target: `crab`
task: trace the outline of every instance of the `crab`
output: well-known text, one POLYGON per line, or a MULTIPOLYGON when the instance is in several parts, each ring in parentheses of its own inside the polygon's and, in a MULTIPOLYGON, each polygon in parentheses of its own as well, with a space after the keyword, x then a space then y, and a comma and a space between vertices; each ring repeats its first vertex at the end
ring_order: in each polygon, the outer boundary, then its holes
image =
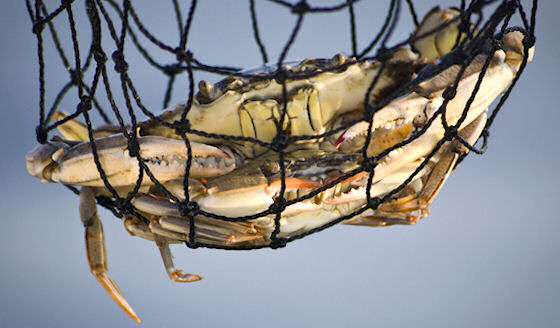
MULTIPOLYGON (((80 186, 80 215, 85 228, 87 256, 91 272, 121 308, 135 320, 141 321, 108 274, 103 232, 96 208, 96 196, 120 197, 129 201, 133 209, 124 214, 124 226, 130 234, 155 242, 160 251, 166 271, 171 279, 178 282, 190 282, 202 279, 198 275, 186 273, 174 266, 169 244, 193 241, 203 245, 218 245, 226 248, 271 246, 275 238, 291 239, 350 215, 342 224, 381 226, 395 224, 412 224, 428 214, 428 206, 457 164, 458 159, 470 151, 466 144, 474 145, 484 129, 489 105, 508 87, 519 69, 524 53, 520 31, 504 34, 502 48, 492 53, 477 56, 460 77, 454 97, 444 100, 444 90, 456 80, 459 66, 455 65, 418 84, 413 82, 452 49, 458 37, 457 21, 435 35, 420 39, 412 45, 416 52, 404 48, 396 50, 385 64, 373 61, 358 61, 338 54, 331 59, 307 59, 293 67, 285 67, 285 85, 260 73, 242 77, 230 77, 214 85, 206 81, 199 83, 199 91, 186 115, 194 131, 205 131, 205 135, 187 132, 188 146, 171 126, 184 116, 185 106, 179 106, 139 125, 135 132, 129 127, 103 127, 90 132, 86 126, 74 119, 58 126, 61 136, 37 147, 26 154, 27 170, 43 181, 80 186), (373 116, 327 137, 302 139, 284 148, 282 157, 265 146, 251 142, 251 138, 270 144, 279 133, 291 136, 318 136, 364 115, 366 101, 369 107, 378 107, 373 116), (484 62, 489 64, 477 94, 467 112, 465 106, 475 88, 484 62), (282 209, 278 227, 272 207, 280 197, 290 204, 282 209), (188 202, 197 204, 200 210, 194 218, 185 216, 181 206, 188 202), (406 83, 418 86, 393 101, 390 96, 406 83), (366 170, 362 164, 364 146, 366 158, 375 159, 375 164, 366 170), (458 137, 447 138, 446 126, 454 126, 458 137), (133 134, 138 146, 137 153, 130 148, 129 135, 133 134), (282 118, 284 93, 287 97, 286 117, 282 118), (378 80, 366 99, 368 89, 378 74, 378 80), (237 138, 222 140, 218 135, 229 135, 237 138), (188 157, 193 160, 185 178, 188 157), (372 199, 384 200, 373 206, 369 203, 372 199), (284 182, 280 161, 284 161, 284 182), (311 72, 313 77, 297 77, 311 72), (385 151, 396 145, 403 145, 390 151, 385 151)), ((420 36, 459 15, 458 10, 434 8, 426 17, 415 33, 420 36)), ((63 119, 66 114, 55 111, 54 120, 63 119)))

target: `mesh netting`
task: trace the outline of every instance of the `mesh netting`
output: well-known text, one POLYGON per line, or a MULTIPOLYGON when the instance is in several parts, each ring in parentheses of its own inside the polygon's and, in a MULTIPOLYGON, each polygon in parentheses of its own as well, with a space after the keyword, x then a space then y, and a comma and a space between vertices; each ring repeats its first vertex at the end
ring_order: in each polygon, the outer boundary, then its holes
MULTIPOLYGON (((350 0, 328 7, 314 6, 303 0, 293 4, 282 0, 268 0, 282 10, 289 10, 297 19, 276 63, 268 66, 269 70, 258 74, 248 73, 227 65, 208 65, 188 46, 189 32, 196 13, 197 1, 192 0, 186 13, 181 12, 178 0, 172 0, 180 36, 178 45, 169 45, 154 36, 144 25, 131 1, 123 0, 121 4, 113 0, 85 0, 91 31, 77 31, 73 0, 63 0, 57 9, 50 12, 42 1, 38 0, 33 4, 28 0, 27 5, 37 39, 39 71, 39 105, 40 121, 36 129, 37 140, 42 144, 47 143, 52 130, 71 120, 81 116, 86 123, 95 163, 105 187, 111 196, 97 196, 98 203, 109 209, 118 217, 134 216, 149 224, 150 220, 133 206, 132 201, 138 194, 144 180, 150 179, 165 197, 177 207, 189 226, 188 237, 184 241, 188 247, 195 248, 199 246, 226 249, 252 249, 266 247, 281 247, 292 241, 377 209, 404 190, 446 143, 454 140, 479 155, 485 151, 490 127, 526 65, 529 51, 535 41, 534 31, 537 0, 533 1, 529 19, 520 1, 461 1, 458 8, 460 14, 448 22, 424 34, 414 35, 396 44, 387 44, 405 10, 409 12, 415 26, 419 24, 412 0, 391 0, 383 26, 362 51, 357 45, 354 6, 359 0, 350 0), (189 197, 189 179, 193 159, 188 134, 226 142, 252 143, 276 153, 281 183, 279 194, 268 209, 252 215, 231 217, 205 211, 189 197), (250 137, 213 133, 195 129, 187 117, 195 98, 195 73, 201 71, 234 77, 251 83, 274 80, 283 86, 280 102, 281 114, 276 124, 276 135, 270 142, 250 137), (329 71, 339 72, 353 64, 376 60, 381 66, 364 96, 363 114, 321 134, 309 135, 291 135, 283 128, 290 96, 286 81, 305 80, 329 71), (460 79, 477 55, 493 53, 500 48, 502 35, 513 30, 523 33, 524 57, 515 77, 490 114, 482 134, 483 142, 479 149, 458 134, 458 128, 464 120, 490 64, 490 58, 483 64, 473 93, 456 125, 449 126, 445 118, 446 105, 455 95, 460 79), (286 199, 286 158, 290 145, 300 142, 311 142, 333 136, 362 121, 369 123, 365 145, 356 153, 358 166, 300 197, 286 199), (384 149, 374 156, 369 156, 367 150, 372 138, 371 130, 374 114, 391 102, 416 88, 420 84, 454 65, 459 66, 456 81, 446 87, 443 97, 443 103, 423 128, 417 130, 404 140, 384 149), (295 71, 285 67, 286 57, 301 29, 304 16, 347 11, 351 38, 351 55, 356 59, 336 65, 326 66, 317 65, 311 69, 295 71), (349 213, 314 228, 280 238, 282 213, 286 207, 309 199, 362 172, 369 173, 365 196, 365 205, 349 213), (385 69, 390 65, 390 58, 400 47, 408 45, 439 31, 456 21, 464 38, 457 37, 455 50, 434 64, 423 67, 413 78, 390 91, 381 101, 375 104, 367 101, 385 69), (140 154, 137 115, 140 111, 158 124, 174 131, 176 139, 183 139, 188 152, 183 182, 184 200, 176 196, 157 180, 140 154), (131 40, 139 53, 169 81, 163 97, 163 108, 168 106, 177 76, 184 74, 188 80, 188 96, 179 119, 170 122, 155 114, 146 107, 128 71, 127 54, 132 50, 124 47, 126 40, 131 40), (441 115, 445 135, 408 178, 391 191, 379 197, 369 196, 376 167, 391 151, 404 147, 423 135, 430 124, 441 115), (129 156, 136 158, 140 168, 137 183, 124 197, 111 185, 99 158, 92 120, 95 114, 107 124, 113 124, 111 117, 115 118, 121 134, 126 137, 129 156), (197 221, 201 216, 227 222, 246 222, 268 215, 274 215, 274 229, 266 243, 231 245, 201 241, 197 236, 197 221), (55 96, 51 106, 47 105, 46 94, 44 50, 44 33, 50 33, 63 65, 70 73, 70 79, 55 96), (68 19, 74 56, 68 57, 64 51, 53 23, 57 19, 68 19), (52 123, 53 114, 72 88, 77 88, 76 111, 64 118, 52 123), (149 42, 163 52, 174 55, 175 63, 160 64, 154 55, 142 47, 142 42, 149 42), (84 56, 79 52, 82 34, 92 38, 88 53, 84 56), (97 96, 102 87, 110 108, 104 108, 97 96), (512 16, 519 16, 522 27, 509 27, 512 16), (121 89, 125 107, 118 106, 116 89, 121 89), (118 75, 118 81, 111 80, 109 72, 112 68, 118 75), (101 40, 113 41, 113 52, 101 40), (108 10, 118 12, 117 20, 108 10), (87 72, 92 72, 90 80, 84 78, 87 72), (125 110, 129 115, 128 121, 122 115, 125 110), (102 35, 106 29, 110 35, 102 35)), ((254 0, 248 0, 254 38, 264 64, 269 62, 269 55, 260 36, 254 0)), ((67 185, 73 192, 80 193, 75 187, 67 185)))

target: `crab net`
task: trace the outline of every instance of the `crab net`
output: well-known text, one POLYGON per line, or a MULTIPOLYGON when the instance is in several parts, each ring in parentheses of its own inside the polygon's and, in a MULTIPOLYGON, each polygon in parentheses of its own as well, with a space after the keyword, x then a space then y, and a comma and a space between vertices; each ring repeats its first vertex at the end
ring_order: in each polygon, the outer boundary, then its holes
MULTIPOLYGON (((535 26, 536 0, 526 9, 520 0, 490 1, 486 0, 460 1, 457 6, 458 15, 449 22, 420 35, 414 34, 397 43, 389 44, 399 22, 409 18, 416 27, 420 23, 412 0, 388 0, 388 10, 382 26, 364 47, 358 44, 357 35, 363 33, 356 22, 355 10, 361 0, 349 0, 330 6, 319 6, 307 1, 267 0, 273 5, 294 15, 295 21, 288 38, 278 54, 278 60, 271 63, 269 52, 259 30, 263 18, 258 16, 256 8, 263 2, 250 0, 245 4, 249 11, 255 47, 253 51, 259 53, 267 69, 256 74, 233 67, 227 61, 216 65, 207 64, 189 45, 193 20, 197 15, 197 0, 191 0, 185 11, 177 0, 171 0, 180 37, 177 44, 167 43, 147 29, 132 0, 85 0, 85 13, 77 10, 78 4, 71 0, 62 0, 57 8, 50 8, 41 0, 26 2, 36 38, 39 72, 39 123, 36 128, 36 138, 42 145, 52 140, 53 130, 71 120, 81 117, 87 126, 94 161, 109 195, 98 196, 96 201, 120 218, 134 216, 149 225, 149 220, 133 206, 132 201, 138 195, 143 181, 149 179, 171 203, 175 204, 189 227, 188 237, 184 241, 189 248, 204 247, 227 249, 252 249, 266 247, 281 247, 292 241, 377 209, 382 204, 389 202, 410 183, 445 143, 455 140, 477 154, 484 153, 492 124, 527 63, 529 50, 535 43, 535 26), (379 197, 371 197, 370 191, 376 166, 389 153, 419 138, 427 129, 420 129, 403 141, 388 147, 373 157, 365 152, 373 134, 368 133, 364 147, 356 153, 359 166, 303 196, 290 199, 286 197, 286 157, 289 146, 297 142, 319 140, 341 132, 360 121, 366 121, 371 131, 374 113, 428 79, 454 65, 463 73, 477 55, 496 51, 501 45, 503 34, 513 30, 522 32, 524 53, 521 64, 511 84, 500 97, 491 111, 481 136, 481 147, 470 144, 457 133, 457 127, 443 123, 445 135, 408 178, 391 191, 379 197), (256 144, 277 154, 281 188, 270 208, 252 215, 231 217, 205 211, 189 197, 189 179, 192 160, 191 143, 187 134, 229 142, 233 141, 256 144), (280 105, 281 113, 274 138, 270 141, 198 130, 189 122, 188 115, 194 101, 196 76, 202 71, 247 81, 274 80, 282 86, 280 105), (364 96, 364 110, 362 115, 324 133, 315 135, 291 135, 282 128, 290 98, 286 85, 288 81, 305 80, 325 72, 345 70, 350 64, 376 60, 381 67, 364 96), (303 20, 310 15, 330 15, 343 13, 348 21, 352 60, 327 67, 318 64, 306 70, 292 71, 286 65, 288 53, 304 27, 303 20), (286 207, 311 198, 362 171, 369 174, 365 195, 365 204, 352 212, 310 229, 280 238, 282 213, 286 207), (455 50, 407 82, 400 84, 376 105, 366 101, 392 55, 401 47, 412 44, 445 28, 450 23, 457 23, 461 37, 457 37, 455 50), (157 180, 140 154, 138 139, 139 113, 174 132, 176 139, 182 140, 189 151, 183 179, 184 200, 180 199, 157 180), (98 154, 98 140, 94 136, 94 129, 102 124, 113 124, 126 139, 129 156, 138 159, 139 175, 135 186, 124 196, 110 183, 98 154), (188 85, 182 113, 179 119, 171 122, 164 120, 146 106, 142 93, 137 88, 128 59, 133 56, 140 57, 159 74, 169 81, 162 97, 162 108, 168 107, 179 76, 185 77, 188 85), (274 228, 267 243, 233 245, 205 242, 197 238, 197 221, 200 216, 222 221, 245 222, 265 216, 274 216, 274 228), (47 84, 52 65, 45 60, 45 49, 54 49, 71 77, 49 101, 46 92, 57 89, 47 84), (62 102, 70 99, 76 110, 63 118, 55 119, 55 112, 62 102), (88 32, 76 26, 87 21, 88 32), (510 27, 512 19, 521 22, 520 26, 510 27), (160 58, 172 58, 172 62, 162 63, 160 58), (63 44, 72 44, 69 55, 63 44), (62 21, 66 26, 63 31, 57 21, 62 21)), ((443 112, 448 101, 453 98, 460 79, 459 73, 455 81, 446 87, 441 107, 428 120, 433 121, 443 112)), ((471 99, 478 91, 489 61, 482 68, 471 99)), ((77 187, 66 185, 72 191, 79 193, 77 187)), ((467 103, 464 113, 471 104, 467 103)))

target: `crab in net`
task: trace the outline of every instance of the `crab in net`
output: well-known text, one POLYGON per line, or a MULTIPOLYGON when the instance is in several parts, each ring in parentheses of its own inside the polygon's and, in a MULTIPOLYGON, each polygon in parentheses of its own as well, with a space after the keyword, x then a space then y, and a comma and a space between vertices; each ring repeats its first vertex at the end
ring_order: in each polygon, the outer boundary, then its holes
MULTIPOLYGON (((134 319, 140 320, 108 274, 103 232, 96 208, 96 197, 113 198, 115 192, 129 203, 129 209, 124 215, 124 225, 129 234, 156 242, 169 277, 176 282, 189 282, 201 279, 198 275, 185 273, 174 266, 169 244, 185 242, 228 249, 246 249, 277 246, 277 240, 289 241, 336 223, 369 226, 415 223, 427 215, 429 205, 461 158, 468 153, 484 131, 490 104, 510 86, 524 58, 523 33, 511 30, 500 36, 500 46, 474 56, 465 66, 456 63, 439 70, 436 65, 455 55, 455 47, 466 38, 459 33, 459 10, 434 8, 413 33, 418 36, 411 49, 403 47, 390 52, 383 61, 347 59, 342 53, 330 59, 307 59, 291 67, 285 67, 283 81, 262 73, 227 78, 214 85, 206 81, 199 82, 199 91, 186 115, 191 129, 202 133, 186 133, 187 141, 171 126, 185 114, 185 105, 173 108, 154 119, 140 123, 135 131, 128 130, 136 142, 132 151, 129 137, 117 132, 119 127, 105 126, 92 130, 75 119, 58 126, 60 135, 26 153, 28 172, 44 181, 80 186, 80 214, 86 230, 87 257, 92 273, 120 306, 134 319), (214 138, 226 134, 228 139, 214 138)), ((67 115, 57 110, 52 120, 64 119, 67 115)))

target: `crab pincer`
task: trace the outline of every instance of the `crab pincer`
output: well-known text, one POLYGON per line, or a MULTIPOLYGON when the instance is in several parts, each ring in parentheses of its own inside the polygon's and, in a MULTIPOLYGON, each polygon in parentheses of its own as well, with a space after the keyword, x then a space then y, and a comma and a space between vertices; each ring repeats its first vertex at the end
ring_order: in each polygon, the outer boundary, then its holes
MULTIPOLYGON (((73 145, 58 142, 38 146, 29 152, 26 157, 28 171, 33 175, 47 181, 77 185, 103 187, 104 183, 95 162, 91 142, 83 142, 73 145)), ((181 177, 185 174, 185 169, 188 157, 188 152, 184 141, 156 136, 137 137, 139 148, 139 156, 153 175, 158 181, 163 182, 181 177)), ((98 159, 110 184, 114 186, 134 186, 139 175, 140 166, 137 158, 129 156, 127 138, 121 135, 114 135, 94 140, 98 159)), ((191 142, 192 158, 190 173, 192 177, 211 177, 227 173, 235 168, 235 161, 229 153, 217 147, 191 142)), ((143 183, 152 184, 151 180, 146 178, 143 183)))

